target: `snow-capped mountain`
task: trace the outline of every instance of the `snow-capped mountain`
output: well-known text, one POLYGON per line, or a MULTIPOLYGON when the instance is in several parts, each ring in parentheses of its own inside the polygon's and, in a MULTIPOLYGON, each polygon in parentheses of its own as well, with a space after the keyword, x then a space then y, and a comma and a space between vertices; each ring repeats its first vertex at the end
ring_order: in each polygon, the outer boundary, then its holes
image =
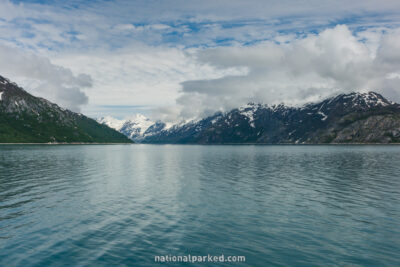
POLYGON ((157 134, 144 138, 141 142, 150 143, 200 143, 204 144, 217 143, 359 143, 379 143, 400 142, 400 105, 389 101, 379 94, 372 92, 367 93, 358 93, 342 94, 317 103, 308 104, 301 107, 290 107, 283 104, 270 106, 261 104, 251 103, 225 113, 218 113, 196 122, 191 122, 162 131, 157 134))
POLYGON ((154 122, 147 118, 143 115, 139 114, 135 114, 137 115, 131 117, 127 119, 119 130, 119 131, 127 136, 131 139, 133 140, 140 141, 145 137, 145 134, 148 128, 154 124, 154 122))
MULTIPOLYGON (((133 119, 125 121, 119 131, 123 133, 135 141, 146 143, 199 143, 203 144, 220 143, 266 143, 271 144, 282 143, 381 143, 400 142, 400 105, 386 99, 378 93, 370 92, 368 93, 358 93, 342 94, 317 103, 312 103, 299 107, 292 107, 282 104, 269 106, 263 104, 251 103, 224 113, 219 112, 204 119, 178 123, 169 127, 163 122, 154 123, 142 116, 137 116, 133 119)), ((106 124, 120 125, 118 121, 108 120, 106 124)))
POLYGON ((115 118, 111 116, 107 116, 97 119, 98 124, 99 123, 104 124, 111 128, 116 129, 114 130, 120 131, 120 130, 124 124, 126 120, 120 120, 115 118))
POLYGON ((160 122, 156 123, 152 121, 148 118, 141 114, 136 114, 132 116, 123 120, 117 119, 113 117, 109 116, 99 118, 97 121, 110 127, 117 130, 136 142, 140 142, 144 138, 153 134, 165 128, 165 124, 160 122))

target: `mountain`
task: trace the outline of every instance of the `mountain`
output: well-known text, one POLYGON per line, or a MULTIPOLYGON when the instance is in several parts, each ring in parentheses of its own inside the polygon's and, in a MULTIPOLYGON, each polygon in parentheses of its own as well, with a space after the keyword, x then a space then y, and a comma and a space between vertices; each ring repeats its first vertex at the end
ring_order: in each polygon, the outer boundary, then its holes
POLYGON ((132 141, 122 134, 111 128, 85 116, 62 108, 55 104, 45 99, 33 96, 17 85, 0 75, 0 143, 70 143, 74 142, 101 143, 132 143, 132 141))
POLYGON ((282 104, 271 106, 252 103, 225 113, 217 113, 212 116, 199 120, 173 126, 167 129, 162 129, 151 135, 143 136, 142 143, 175 143, 218 144, 241 143, 276 144, 358 143, 400 143, 400 105, 392 102, 375 92, 368 93, 357 93, 343 94, 330 98, 318 103, 308 104, 302 107, 289 107, 282 104))
POLYGON ((131 117, 124 120, 121 120, 108 116, 97 119, 97 122, 104 124, 120 132, 132 140, 139 142, 143 140, 147 136, 149 136, 165 128, 165 124, 159 122, 160 124, 154 122, 147 118, 141 114, 137 114, 131 117))
POLYGON ((107 125, 107 126, 116 130, 119 131, 122 127, 125 122, 125 120, 120 120, 115 118, 111 116, 106 116, 98 119, 97 120, 98 123, 107 125))

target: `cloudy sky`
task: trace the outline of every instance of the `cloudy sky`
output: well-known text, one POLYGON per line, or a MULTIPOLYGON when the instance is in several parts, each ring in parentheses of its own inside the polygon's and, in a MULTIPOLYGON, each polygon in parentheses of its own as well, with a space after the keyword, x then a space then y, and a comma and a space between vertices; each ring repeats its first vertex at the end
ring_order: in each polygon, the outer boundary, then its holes
POLYGON ((400 101, 400 0, 282 0, 278 1, 260 0, 204 0, 200 1, 182 0, 94 0, 86 1, 68 0, 32 0, 22 1, 0 0, 0 74, 13 80, 35 95, 42 96, 63 106, 93 117, 111 115, 120 118, 141 112, 155 119, 173 121, 205 116, 218 110, 228 110, 251 101, 272 104, 284 102, 293 105, 299 105, 343 92, 375 90, 394 101, 400 101))

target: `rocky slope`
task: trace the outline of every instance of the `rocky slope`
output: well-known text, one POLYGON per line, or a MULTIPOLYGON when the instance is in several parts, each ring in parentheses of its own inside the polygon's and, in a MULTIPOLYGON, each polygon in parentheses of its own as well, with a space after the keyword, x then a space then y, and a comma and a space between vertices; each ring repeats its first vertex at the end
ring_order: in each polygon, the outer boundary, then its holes
POLYGON ((57 143, 85 142, 92 143, 132 143, 132 141, 124 136, 124 135, 81 114, 78 114, 62 108, 55 104, 50 102, 45 99, 32 96, 24 90, 4 77, 0 76, 0 143, 46 143, 50 142, 57 143))
POLYGON ((372 92, 367 93, 359 93, 343 94, 323 101, 319 103, 309 104, 299 108, 282 105, 271 106, 252 103, 226 113, 217 113, 205 119, 174 126, 168 129, 159 129, 153 134, 143 136, 141 142, 146 143, 187 143, 210 144, 245 143, 274 144, 307 144, 330 143, 400 143, 400 105, 389 101, 379 94, 372 92))

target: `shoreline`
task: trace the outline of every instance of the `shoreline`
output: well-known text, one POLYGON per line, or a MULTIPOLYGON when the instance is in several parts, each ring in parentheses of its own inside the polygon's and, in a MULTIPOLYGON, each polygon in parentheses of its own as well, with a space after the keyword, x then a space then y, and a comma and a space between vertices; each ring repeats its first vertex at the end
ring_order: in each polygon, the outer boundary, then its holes
POLYGON ((218 145, 222 146, 227 145, 241 145, 270 146, 289 146, 287 145, 294 146, 312 146, 329 145, 333 146, 340 145, 397 145, 395 146, 400 145, 400 143, 306 143, 302 144, 288 143, 212 143, 208 144, 200 143, 199 144, 195 143, 186 143, 182 144, 176 143, 136 143, 134 144, 149 145, 193 145, 208 146, 213 145, 218 146, 218 145))
POLYGON ((246 145, 261 146, 319 146, 323 145, 336 146, 344 146, 351 145, 349 146, 362 145, 390 145, 399 146, 400 143, 309 143, 305 144, 285 143, 223 143, 203 144, 199 144, 193 143, 189 144, 167 143, 100 143, 74 142, 69 143, 0 143, 0 147, 2 145, 189 145, 212 146, 225 146, 223 145, 231 146, 235 145, 242 146, 246 145))
POLYGON ((137 144, 135 143, 97 143, 77 142, 73 142, 69 143, 0 143, 0 145, 128 145, 137 144))

